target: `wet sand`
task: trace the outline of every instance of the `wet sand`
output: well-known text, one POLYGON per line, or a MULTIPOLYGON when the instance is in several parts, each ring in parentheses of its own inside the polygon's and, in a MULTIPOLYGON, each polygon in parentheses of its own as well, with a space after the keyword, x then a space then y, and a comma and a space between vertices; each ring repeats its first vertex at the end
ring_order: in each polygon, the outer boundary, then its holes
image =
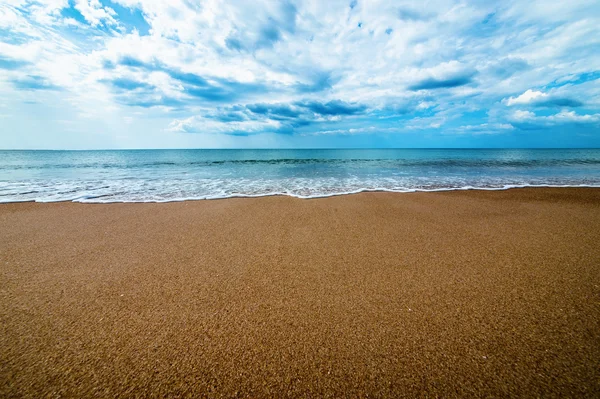
POLYGON ((0 205, 0 397, 355 397, 442 396, 599 397, 600 389, 600 189, 534 188, 491 192, 481 191, 402 194, 368 193, 312 200, 277 197, 156 204, 122 204, 28 203, 0 205))

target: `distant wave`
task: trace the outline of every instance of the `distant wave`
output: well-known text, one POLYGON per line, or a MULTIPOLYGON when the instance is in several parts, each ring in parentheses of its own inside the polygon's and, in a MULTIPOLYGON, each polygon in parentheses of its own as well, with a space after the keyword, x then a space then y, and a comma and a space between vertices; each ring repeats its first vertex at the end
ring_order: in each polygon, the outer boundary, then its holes
POLYGON ((188 167, 192 166, 201 167, 221 166, 228 165, 234 166, 261 165, 287 165, 294 166, 301 165, 362 166, 393 167, 438 167, 442 168, 455 167, 511 168, 524 168, 565 166, 600 165, 600 158, 546 159, 531 159, 527 160, 515 159, 423 159, 416 160, 396 159, 318 159, 314 158, 308 159, 288 158, 286 159, 258 159, 236 160, 190 161, 175 162, 165 161, 130 163, 126 162, 88 163, 53 163, 34 165, 17 164, 7 165, 0 165, 0 170, 24 170, 47 169, 81 169, 96 168, 101 169, 124 168, 188 167))

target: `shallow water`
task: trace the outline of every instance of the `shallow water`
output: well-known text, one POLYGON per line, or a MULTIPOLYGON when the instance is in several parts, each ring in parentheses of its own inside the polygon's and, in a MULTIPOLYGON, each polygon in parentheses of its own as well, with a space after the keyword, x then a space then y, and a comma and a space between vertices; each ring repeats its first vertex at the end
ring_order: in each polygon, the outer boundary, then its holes
POLYGON ((209 199, 243 196, 287 195, 304 198, 320 197, 365 191, 392 191, 401 192, 470 189, 502 189, 525 186, 600 186, 600 149, 367 149, 341 150, 131 150, 109 151, 0 151, 0 202, 33 201, 123 202, 174 201, 190 199, 209 199))

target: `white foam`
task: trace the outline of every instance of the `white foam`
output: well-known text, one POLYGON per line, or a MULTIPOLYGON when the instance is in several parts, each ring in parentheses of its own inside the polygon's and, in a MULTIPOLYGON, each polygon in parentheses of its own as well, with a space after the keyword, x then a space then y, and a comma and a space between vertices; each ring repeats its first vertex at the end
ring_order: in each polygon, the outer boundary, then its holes
POLYGON ((98 197, 93 195, 53 196, 33 198, 27 198, 9 197, 0 199, 0 203, 34 202, 47 203, 68 201, 82 203, 163 203, 202 200, 211 200, 233 198, 254 198, 274 196, 287 196, 302 199, 309 199, 324 198, 368 192, 379 192, 402 193, 458 191, 473 190, 496 191, 521 188, 534 187, 555 187, 559 188, 574 187, 579 187, 600 188, 600 184, 578 184, 574 185, 562 184, 557 185, 549 184, 523 184, 519 185, 509 184, 501 187, 478 187, 474 186, 452 187, 424 188, 413 188, 391 189, 382 187, 370 188, 362 188, 344 191, 324 193, 317 193, 306 195, 299 194, 292 192, 285 192, 277 191, 253 194, 236 193, 226 194, 219 194, 199 196, 172 196, 168 198, 153 197, 147 198, 136 196, 132 198, 113 196, 98 197))
POLYGON ((502 190, 529 187, 600 187, 600 178, 583 178, 579 179, 522 177, 516 178, 485 176, 435 176, 429 177, 417 176, 349 176, 341 178, 328 177, 258 178, 198 178, 194 179, 146 178, 136 178, 81 180, 34 180, 10 182, 0 182, 0 203, 35 201, 40 202, 54 202, 69 201, 85 203, 110 203, 167 202, 235 198, 251 198, 269 196, 287 196, 304 199, 322 198, 366 192, 389 192, 400 193, 469 190, 502 190))

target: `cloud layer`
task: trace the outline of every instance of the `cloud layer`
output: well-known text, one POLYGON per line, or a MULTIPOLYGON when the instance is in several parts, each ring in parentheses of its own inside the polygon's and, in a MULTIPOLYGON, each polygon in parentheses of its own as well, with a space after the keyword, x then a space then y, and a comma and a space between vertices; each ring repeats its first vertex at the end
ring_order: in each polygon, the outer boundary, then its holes
POLYGON ((600 146, 600 8, 594 0, 473 2, 437 0, 421 4, 405 1, 269 1, 45 0, 8 0, 0 4, 0 95, 1 148, 223 147, 424 146, 600 146))

